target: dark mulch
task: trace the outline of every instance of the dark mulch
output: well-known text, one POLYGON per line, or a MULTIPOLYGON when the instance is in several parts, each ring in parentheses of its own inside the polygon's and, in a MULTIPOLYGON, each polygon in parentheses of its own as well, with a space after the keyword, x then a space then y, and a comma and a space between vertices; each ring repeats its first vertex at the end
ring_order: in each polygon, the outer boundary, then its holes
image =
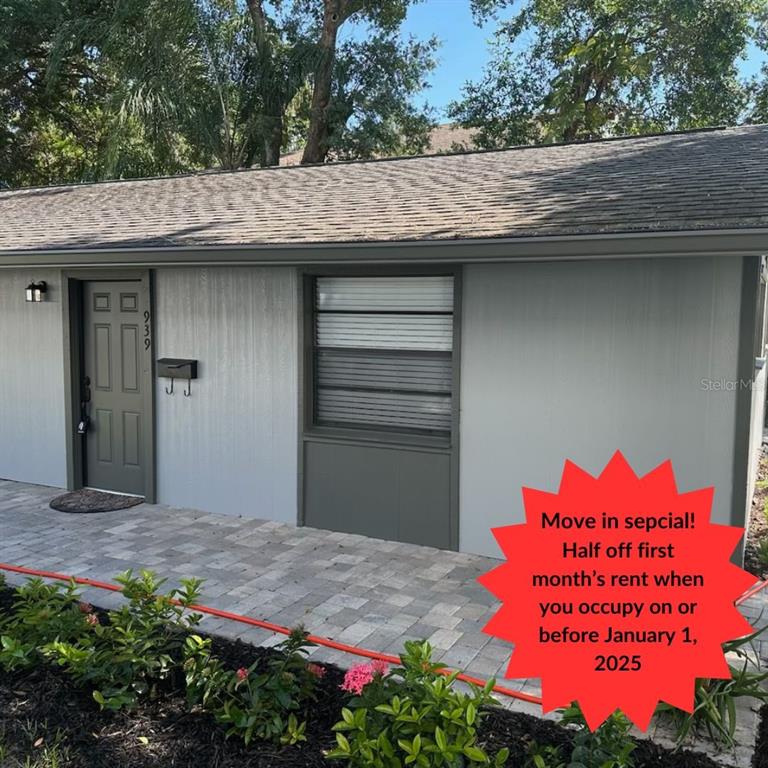
POLYGON ((768 479, 768 457, 764 454, 761 459, 759 467, 756 487, 751 506, 750 520, 745 549, 745 569, 759 578, 768 580, 768 564, 760 559, 758 555, 758 543, 768 537, 768 515, 766 515, 766 506, 768 502, 768 485, 763 485, 768 479))
MULTIPOLYGON (((68 758, 60 768, 298 768, 340 765, 326 762, 321 754, 335 743, 331 730, 346 699, 339 688, 343 673, 335 667, 329 667, 308 717, 307 742, 297 746, 279 748, 265 743, 252 743, 248 749, 237 739, 225 739, 222 729, 205 713, 187 711, 183 696, 177 693, 143 706, 131 714, 101 712, 89 694, 77 688, 57 669, 43 668, 5 675, 0 680, 0 738, 13 757, 21 758, 42 748, 53 739, 57 729, 62 732, 68 758), (33 744, 41 735, 45 741, 34 748, 33 744), (39 724, 37 729, 29 729, 32 722, 39 724)), ((567 758, 571 744, 569 732, 554 723, 520 713, 494 709, 486 713, 481 737, 492 753, 505 746, 510 748, 509 768, 521 768, 526 760, 527 746, 532 739, 541 744, 559 745, 567 758)), ((708 758, 688 751, 674 753, 647 741, 640 741, 635 754, 636 768, 717 768, 717 764, 708 758)), ((237 641, 214 638, 215 651, 232 669, 247 665, 271 652, 237 641)), ((0 590, 0 613, 10 605, 10 593, 0 590)), ((768 768, 768 762, 757 762, 754 768, 768 768)), ((764 718, 762 738, 765 746, 767 729, 764 718)))
POLYGON ((130 508, 144 502, 143 497, 129 496, 88 489, 81 489, 64 494, 53 499, 49 505, 52 509, 68 513, 98 513, 122 510, 130 508))
POLYGON ((753 768, 768 768, 768 703, 762 707, 760 714, 760 721, 752 764, 753 768))
MULTIPOLYGON (((763 579, 768 579, 768 565, 758 557, 757 547, 759 542, 768 538, 768 516, 765 511, 768 507, 768 456, 764 453, 761 459, 759 467, 756 487, 751 506, 750 522, 745 549, 745 569, 757 577, 763 579)), ((762 709, 753 759, 753 768, 768 768, 768 705, 764 705, 762 709)))

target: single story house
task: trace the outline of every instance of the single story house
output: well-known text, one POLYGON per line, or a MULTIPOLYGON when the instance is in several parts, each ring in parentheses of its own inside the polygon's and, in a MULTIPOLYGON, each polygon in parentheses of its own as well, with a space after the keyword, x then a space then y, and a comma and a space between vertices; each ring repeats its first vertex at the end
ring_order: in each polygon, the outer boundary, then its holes
POLYGON ((744 525, 763 430, 766 255, 768 251, 768 125, 542 147, 15 190, 0 192, 0 478, 72 489, 85 486, 143 495, 146 500, 498 556, 490 528, 522 520, 522 485, 555 490, 566 458, 597 474, 619 448, 639 473, 671 458, 682 490, 715 485, 714 520, 744 525))

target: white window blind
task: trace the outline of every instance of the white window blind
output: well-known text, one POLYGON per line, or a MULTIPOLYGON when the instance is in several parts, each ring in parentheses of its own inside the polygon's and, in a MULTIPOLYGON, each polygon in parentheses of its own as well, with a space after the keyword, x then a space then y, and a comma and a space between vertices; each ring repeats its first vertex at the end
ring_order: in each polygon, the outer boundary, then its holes
POLYGON ((415 276, 411 277, 339 277, 317 278, 315 285, 315 419, 318 424, 448 435, 451 427, 453 320, 453 278, 449 276, 415 276))

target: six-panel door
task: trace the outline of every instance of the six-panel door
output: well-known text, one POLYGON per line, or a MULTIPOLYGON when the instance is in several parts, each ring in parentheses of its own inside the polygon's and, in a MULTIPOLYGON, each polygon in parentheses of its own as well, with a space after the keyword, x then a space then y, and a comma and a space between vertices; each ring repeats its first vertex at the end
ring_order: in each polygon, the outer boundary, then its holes
POLYGON ((141 370, 143 313, 141 285, 138 281, 120 282, 89 282, 84 285, 84 374, 89 381, 90 401, 87 406, 91 420, 86 437, 85 484, 89 487, 142 495, 144 491, 145 460, 143 446, 145 429, 141 370))

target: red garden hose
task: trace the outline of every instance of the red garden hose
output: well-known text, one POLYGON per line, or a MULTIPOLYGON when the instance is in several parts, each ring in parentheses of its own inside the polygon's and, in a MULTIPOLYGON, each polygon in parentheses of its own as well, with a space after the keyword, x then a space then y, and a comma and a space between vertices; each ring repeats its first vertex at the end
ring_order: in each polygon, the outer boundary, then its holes
MULTIPOLYGON (((83 585, 115 592, 122 592, 121 586, 86 578, 72 576, 55 572, 32 569, 21 566, 0 563, 0 570, 49 579, 64 581, 71 581, 83 585)), ((274 633, 289 635, 291 630, 287 627, 218 609, 200 605, 194 605, 189 608, 202 613, 264 629, 274 633)), ((397 657, 342 643, 326 638, 314 635, 308 635, 308 640, 314 644, 357 656, 384 661, 390 664, 399 664, 401 660, 397 657)), ((492 690, 496 693, 535 704, 541 704, 541 698, 496 684, 492 690)), ((456 677, 461 681, 483 686, 487 681, 462 673, 456 677)), ((445 669, 443 674, 450 674, 450 670, 445 669)))
MULTIPOLYGON (((0 563, 0 570, 62 581, 71 581, 83 585, 120 593, 123 589, 117 585, 82 577, 76 577, 55 572, 32 569, 21 566, 0 563)), ((384 661, 391 664, 398 664, 401 660, 397 657, 338 642, 331 639, 309 634, 307 639, 314 644, 357 656, 384 661)), ((218 609, 200 605, 194 605, 189 607, 198 612, 257 627, 279 634, 289 635, 291 630, 287 627, 218 609)), ((496 684, 492 690, 496 693, 535 704, 541 704, 541 698, 496 684)), ((743 593, 734 603, 739 605, 768 586, 768 579, 758 583, 743 593)), ((487 681, 462 673, 457 676, 459 680, 483 686, 487 681)), ((450 674, 450 670, 445 670, 445 674, 450 674)))
POLYGON ((748 599, 754 596, 760 592, 764 588, 768 587, 768 580, 760 581, 743 593, 735 602, 736 605, 740 605, 748 599))

